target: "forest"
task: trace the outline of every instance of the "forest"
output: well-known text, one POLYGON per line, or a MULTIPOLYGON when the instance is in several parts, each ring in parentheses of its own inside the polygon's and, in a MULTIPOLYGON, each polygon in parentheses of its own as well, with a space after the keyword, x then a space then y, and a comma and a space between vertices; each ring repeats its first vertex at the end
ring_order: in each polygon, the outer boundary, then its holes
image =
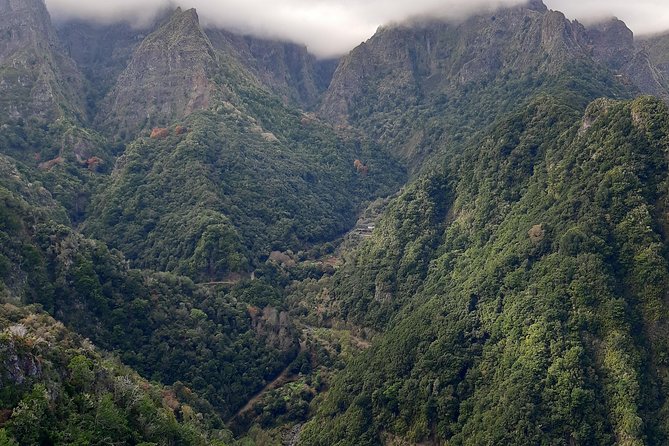
POLYGON ((165 10, 145 30, 128 25, 53 21, 43 0, 0 2, 0 445, 165 445, 266 446, 367 445, 663 445, 669 441, 669 253, 667 240, 669 201, 669 46, 666 34, 637 40, 620 20, 584 26, 537 1, 474 15, 456 23, 439 20, 383 26, 371 38, 337 60, 319 60, 300 45, 212 28, 193 10, 165 10))

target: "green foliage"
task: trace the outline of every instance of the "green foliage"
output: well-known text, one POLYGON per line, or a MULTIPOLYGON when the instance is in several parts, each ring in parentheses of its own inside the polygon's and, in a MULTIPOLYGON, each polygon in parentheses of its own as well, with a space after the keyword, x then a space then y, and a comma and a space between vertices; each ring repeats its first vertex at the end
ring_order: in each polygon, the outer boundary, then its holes
POLYGON ((392 193, 401 184, 402 170, 374 145, 337 133, 319 122, 301 123, 302 115, 287 109, 266 94, 250 89, 245 102, 255 115, 248 115, 229 105, 223 106, 216 112, 198 112, 187 118, 188 133, 161 139, 141 138, 129 146, 108 186, 95 200, 94 209, 85 226, 85 232, 124 252, 136 266, 180 273, 199 280, 221 280, 231 273, 244 272, 274 251, 297 250, 337 238, 354 225, 356 212, 365 200, 392 193), (367 176, 359 175, 354 166, 355 159, 364 159, 371 170, 367 176))
POLYGON ((0 397, 0 410, 11 413, 0 434, 0 444, 7 445, 67 444, 88 445, 101 445, 110 443, 167 445, 171 444, 200 445, 210 444, 214 441, 230 439, 230 433, 221 429, 222 422, 207 406, 195 401, 179 400, 174 397, 174 390, 150 384, 116 360, 104 357, 88 343, 70 332, 48 316, 31 308, 18 308, 4 304, 0 309, 0 321, 2 353, 0 371, 4 383, 17 390, 17 395, 9 399, 5 396, 0 397), (192 409, 194 402, 201 412, 195 416, 192 409))
MULTIPOLYGON (((424 281, 394 296, 396 305, 388 305, 391 317, 382 320, 388 328, 371 350, 354 360, 338 379, 301 438, 302 444, 380 444, 383 436, 396 436, 412 443, 435 438, 454 444, 613 444, 662 444, 669 438, 666 429, 666 342, 668 309, 664 298, 669 288, 664 243, 664 208, 668 196, 666 154, 669 149, 669 111, 661 102, 643 97, 627 104, 600 100, 589 107, 582 122, 558 101, 542 98, 537 104, 501 123, 482 146, 474 147, 453 172, 447 164, 442 172, 427 177, 450 187, 454 195, 448 215, 428 225, 442 238, 428 255, 424 281)), ((372 247, 396 242, 381 230, 355 255, 356 271, 374 270, 370 265, 401 260, 402 250, 370 255, 372 247)), ((388 212, 383 228, 411 221, 409 205, 399 213, 388 212)), ((346 284, 361 280, 344 267, 338 281, 344 306, 347 301, 346 284)), ((405 248, 425 230, 419 227, 403 239, 405 248)), ((415 184, 421 193, 437 198, 424 181, 415 184)), ((406 194, 421 195, 408 189, 406 194)))

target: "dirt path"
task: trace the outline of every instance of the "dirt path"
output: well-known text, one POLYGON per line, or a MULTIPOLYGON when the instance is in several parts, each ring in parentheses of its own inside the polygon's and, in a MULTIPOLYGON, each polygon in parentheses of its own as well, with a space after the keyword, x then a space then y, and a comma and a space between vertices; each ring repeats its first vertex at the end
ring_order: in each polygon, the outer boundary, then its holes
MULTIPOLYGON (((292 362, 281 372, 280 375, 258 392, 232 417, 230 418, 229 423, 233 422, 247 412, 251 410, 256 403, 260 401, 265 394, 282 386, 291 382, 296 381, 298 377, 290 373, 292 362)), ((307 348, 306 339, 315 338, 315 327, 305 326, 303 329, 304 338, 300 343, 300 353, 305 352, 307 348)), ((366 340, 349 333, 348 335, 355 346, 361 350, 367 349, 371 346, 370 342, 366 340)))
MULTIPOLYGON (((286 367, 279 376, 269 383, 261 390, 252 397, 230 420, 231 422, 252 409, 255 404, 260 401, 263 396, 268 392, 296 380, 297 377, 291 376, 290 369, 293 364, 292 362, 286 366, 286 367)), ((302 341, 300 344, 300 354, 306 350, 306 342, 302 341)))
POLYGON ((207 286, 226 285, 234 285, 238 283, 238 281, 221 281, 217 282, 213 282, 199 283, 195 285, 202 286, 207 286))

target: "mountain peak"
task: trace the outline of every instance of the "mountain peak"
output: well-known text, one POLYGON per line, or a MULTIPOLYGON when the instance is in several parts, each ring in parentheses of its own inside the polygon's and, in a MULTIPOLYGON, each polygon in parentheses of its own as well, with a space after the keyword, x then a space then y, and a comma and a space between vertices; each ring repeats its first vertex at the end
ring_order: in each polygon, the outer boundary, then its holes
POLYGON ((65 115, 83 116, 83 104, 80 96, 81 82, 80 74, 71 60, 65 57, 50 19, 44 0, 0 0, 0 35, 8 37, 0 40, 0 119, 33 116, 48 118, 65 115), (11 66, 9 70, 2 69, 11 66))
POLYGON ((211 43, 200 26, 196 9, 183 10, 178 7, 166 22, 146 38, 135 52, 130 63, 105 101, 98 123, 113 133, 119 132, 130 138, 138 131, 151 126, 164 125, 198 110, 208 108, 215 87, 210 78, 217 65, 217 58, 211 43))
POLYGON ((528 0, 526 7, 528 9, 540 12, 547 12, 548 10, 547 6, 544 4, 542 0, 528 0))

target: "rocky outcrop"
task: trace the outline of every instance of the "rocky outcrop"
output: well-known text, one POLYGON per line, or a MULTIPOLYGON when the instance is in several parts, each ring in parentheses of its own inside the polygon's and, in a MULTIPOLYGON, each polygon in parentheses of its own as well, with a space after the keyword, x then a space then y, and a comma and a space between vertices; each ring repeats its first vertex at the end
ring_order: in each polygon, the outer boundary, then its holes
POLYGON ((239 35, 225 30, 207 28, 206 32, 215 48, 224 53, 233 56, 269 90, 283 99, 285 103, 308 109, 315 105, 321 95, 328 87, 336 66, 336 61, 330 60, 318 60, 310 54, 305 46, 292 43, 239 35))
POLYGON ((83 85, 81 75, 72 60, 64 55, 43 0, 0 0, 0 44, 0 120, 37 117, 50 120, 61 117, 75 118, 81 120, 85 119, 82 90, 83 85))
POLYGON ((38 359, 30 352, 24 350, 22 339, 26 336, 27 332, 26 327, 20 324, 16 324, 7 328, 5 333, 0 334, 0 389, 9 386, 19 386, 32 379, 39 377, 42 372, 42 368, 38 359))
POLYGON ((587 51, 584 47, 584 28, 578 23, 569 21, 559 12, 549 11, 541 1, 533 1, 524 6, 504 9, 488 14, 475 16, 461 23, 450 23, 439 21, 406 24, 380 28, 374 36, 342 59, 319 110, 321 115, 339 124, 350 123, 353 110, 362 107, 361 99, 373 104, 375 110, 410 106, 428 95, 443 93, 500 77, 518 75, 529 71, 548 73, 560 67, 562 61, 585 56, 587 51))
POLYGON ((589 43, 592 47, 592 54, 594 59, 609 66, 612 69, 619 70, 629 64, 634 54, 634 39, 633 32, 627 27, 625 23, 617 19, 613 19, 608 21, 589 27, 587 31, 589 43))
POLYGON ((177 9, 168 21, 144 40, 135 52, 128 66, 118 79, 115 86, 103 102, 97 120, 98 126, 109 135, 116 135, 128 140, 142 130, 159 126, 165 126, 198 110, 207 109, 216 95, 225 96, 225 88, 211 79, 218 73, 217 56, 209 40, 202 30, 195 10, 184 11, 177 9))
POLYGON ((594 59, 608 68, 618 77, 629 83, 635 85, 643 94, 649 94, 669 99, 669 92, 665 76, 659 68, 653 62, 647 50, 644 45, 635 45, 633 32, 620 20, 615 18, 589 27, 587 31, 588 42, 594 59))

